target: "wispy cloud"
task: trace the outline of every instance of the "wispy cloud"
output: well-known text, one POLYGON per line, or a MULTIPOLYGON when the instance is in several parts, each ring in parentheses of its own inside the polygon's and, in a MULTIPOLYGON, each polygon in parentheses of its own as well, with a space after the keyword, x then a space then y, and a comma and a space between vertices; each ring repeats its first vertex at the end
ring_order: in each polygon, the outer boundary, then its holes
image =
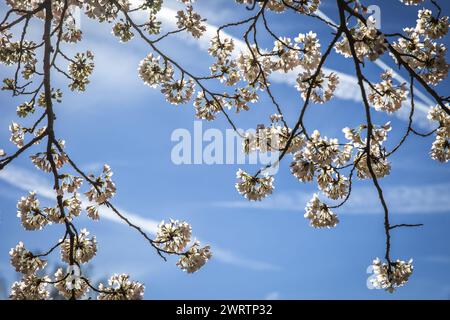
POLYGON ((236 256, 232 251, 226 250, 220 248, 214 247, 213 250, 215 256, 223 262, 233 264, 233 265, 258 271, 280 270, 280 267, 267 262, 257 261, 253 260, 253 259, 236 256))
MULTIPOLYGON (((447 194, 450 189, 450 183, 415 186, 386 186, 384 189, 384 195, 391 211, 400 214, 425 214, 446 213, 450 213, 450 198, 443 195, 447 194)), ((213 204, 220 207, 233 208, 266 209, 274 210, 302 211, 306 204, 312 196, 313 192, 304 192, 294 191, 288 192, 274 193, 271 197, 260 202, 251 202, 243 200, 237 201, 228 201, 216 202, 213 204)), ((382 208, 377 195, 375 189, 367 186, 358 186, 353 189, 351 196, 348 202, 339 210, 341 214, 372 214, 382 212, 382 208)))
MULTIPOLYGON (((335 97, 339 99, 361 102, 362 98, 357 79, 355 76, 347 74, 331 69, 323 68, 325 73, 329 73, 333 72, 339 76, 339 84, 335 91, 335 97)), ((185 33, 179 33, 176 36, 186 42, 196 45, 202 50, 206 51, 209 47, 211 39, 217 35, 217 27, 206 22, 206 31, 200 39, 196 39, 185 33)), ((432 102, 426 95, 416 88, 415 92, 418 97, 426 103, 416 101, 415 105, 417 112, 415 117, 419 126, 428 128, 430 124, 426 117, 430 106, 432 102)), ((297 68, 287 73, 276 72, 271 75, 272 82, 294 85, 296 83, 297 75, 302 71, 301 68, 297 68)), ((165 6, 161 11, 159 17, 164 23, 172 28, 176 28, 176 11, 165 6)), ((234 55, 236 56, 239 52, 248 50, 245 42, 222 31, 221 36, 232 38, 235 44, 235 48, 234 55)), ((408 118, 410 107, 410 103, 407 101, 403 103, 403 108, 398 112, 393 114, 404 121, 408 118)), ((374 63, 384 70, 390 67, 379 58, 374 63)), ((407 81, 401 75, 394 71, 393 73, 395 78, 402 83, 407 81)), ((329 19, 326 15, 321 12, 322 17, 329 19)))
POLYGON ((445 264, 450 264, 450 255, 432 255, 430 256, 424 257, 423 260, 434 263, 445 264))
MULTIPOLYGON (((31 171, 11 165, 0 172, 0 179, 17 188, 27 191, 35 191, 39 196, 50 200, 54 199, 55 195, 49 182, 44 178, 31 171)), ((278 270, 279 267, 269 263, 239 256, 235 252, 212 245, 214 255, 214 259, 226 264, 258 271, 263 271, 278 270)), ((157 226, 159 222, 128 211, 121 208, 116 208, 132 222, 151 234, 155 234, 157 230, 157 226)), ((100 214, 102 218, 119 223, 124 223, 110 208, 100 207, 100 214)), ((89 203, 83 195, 81 198, 83 207, 89 203)))
MULTIPOLYGON (((93 77, 101 80, 99 85, 103 87, 114 86, 119 80, 123 90, 129 93, 142 89, 134 84, 137 77, 136 73, 128 71, 137 69, 138 62, 142 57, 138 50, 111 50, 112 45, 105 42, 99 42, 98 39, 104 38, 104 28, 97 28, 94 23, 87 21, 83 23, 83 27, 90 29, 85 33, 96 35, 94 40, 88 38, 83 41, 83 45, 87 48, 95 48, 96 61, 122 61, 113 68, 108 64, 98 63, 95 70, 93 77)), ((360 90, 358 86, 356 77, 350 74, 327 68, 323 68, 324 72, 328 73, 333 72, 339 76, 340 81, 335 91, 335 97, 340 100, 358 102, 362 101, 360 90)), ((210 41, 217 33, 217 26, 206 22, 206 31, 200 39, 196 39, 186 32, 177 33, 174 37, 203 51, 207 51, 210 45, 210 41)), ((424 128, 430 128, 430 123, 426 117, 429 107, 434 103, 424 94, 416 88, 415 93, 424 102, 416 101, 415 106, 417 111, 415 115, 415 120, 417 125, 424 128)), ((286 84, 292 87, 296 82, 297 75, 302 71, 301 68, 297 68, 287 73, 277 72, 271 74, 270 78, 273 83, 286 84)), ((159 13, 158 17, 163 23, 164 29, 171 30, 177 28, 176 21, 176 9, 164 6, 159 13)), ((239 52, 247 50, 247 45, 241 40, 227 33, 222 31, 220 35, 232 38, 235 44, 235 50, 233 54, 236 56, 239 52)), ((409 101, 406 101, 401 109, 393 115, 403 120, 407 120, 409 115, 410 105, 409 101)), ((388 67, 384 62, 379 59, 375 62, 381 69, 387 69, 388 67)), ((399 74, 394 71, 394 76, 398 81, 403 82, 407 81, 399 74)), ((141 15, 135 16, 139 20, 143 20, 147 18, 146 14, 140 11, 141 15)), ((141 0, 132 0, 136 5, 141 3, 141 0)), ((102 103, 105 104, 105 96, 102 96, 102 103)), ((75 53, 75 47, 69 53, 75 53)), ((321 13, 325 19, 325 14, 321 13)))
POLYGON ((266 300, 279 300, 280 298, 280 293, 277 291, 272 291, 274 292, 270 292, 263 298, 266 300))

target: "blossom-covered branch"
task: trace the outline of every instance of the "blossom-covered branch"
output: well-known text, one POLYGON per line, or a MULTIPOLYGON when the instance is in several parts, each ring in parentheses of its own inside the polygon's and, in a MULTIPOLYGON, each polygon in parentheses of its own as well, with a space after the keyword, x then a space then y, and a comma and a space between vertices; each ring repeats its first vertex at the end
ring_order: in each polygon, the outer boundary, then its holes
POLYGON ((3 89, 8 90, 15 96, 30 96, 16 109, 19 117, 32 117, 39 109, 41 114, 29 128, 14 122, 10 126, 11 140, 19 149, 10 155, 0 149, 0 171, 17 158, 46 139, 46 150, 32 155, 31 160, 40 169, 51 174, 54 181, 56 207, 41 209, 35 192, 18 201, 19 215, 25 228, 31 230, 41 229, 49 223, 63 223, 66 227, 64 237, 43 255, 30 254, 20 243, 11 253, 16 270, 25 274, 24 279, 13 285, 12 298, 47 298, 46 286, 52 284, 67 298, 80 298, 89 290, 97 292, 100 299, 140 298, 144 287, 130 280, 128 275, 115 275, 110 280, 109 286, 93 287, 80 267, 94 256, 97 249, 96 240, 85 230, 75 228, 74 219, 84 209, 89 217, 97 221, 100 217, 99 206, 108 207, 124 222, 143 236, 162 258, 169 254, 179 256, 178 267, 189 272, 197 271, 211 257, 210 248, 191 241, 191 227, 185 222, 173 220, 159 225, 157 236, 154 240, 118 210, 110 201, 117 191, 108 165, 98 177, 83 172, 65 150, 64 143, 55 133, 53 104, 62 102, 62 92, 52 86, 51 75, 56 72, 64 75, 71 91, 85 91, 94 68, 94 53, 89 51, 71 57, 64 53, 64 44, 81 42, 82 31, 77 28, 72 9, 77 9, 101 23, 112 23, 112 33, 121 42, 128 42, 135 37, 147 45, 149 51, 138 66, 139 77, 148 86, 160 90, 170 105, 193 103, 196 118, 211 122, 221 115, 242 138, 245 154, 279 152, 278 160, 252 174, 240 169, 237 173, 236 190, 250 201, 260 201, 273 193, 275 177, 269 173, 271 167, 281 165, 283 159, 291 158, 290 171, 301 183, 317 182, 318 191, 306 205, 304 216, 313 228, 336 228, 339 222, 337 209, 345 210, 345 205, 351 197, 354 179, 370 180, 376 190, 384 212, 385 248, 384 262, 377 258, 373 262, 374 286, 391 292, 406 283, 413 270, 412 262, 391 258, 391 231, 404 227, 420 227, 420 223, 391 224, 391 213, 383 192, 382 179, 391 173, 391 156, 399 152, 407 139, 436 135, 430 153, 432 159, 445 163, 450 159, 450 121, 449 98, 438 93, 434 87, 447 78, 449 65, 446 61, 446 47, 438 41, 448 34, 449 21, 436 0, 399 0, 407 6, 429 3, 432 9, 419 9, 416 25, 390 34, 383 33, 360 0, 335 0, 339 23, 330 22, 319 15, 320 0, 234 0, 243 6, 245 18, 218 26, 215 36, 211 40, 208 52, 214 60, 205 74, 196 75, 164 50, 161 44, 177 34, 186 33, 195 39, 203 37, 206 30, 205 18, 195 11, 195 0, 178 0, 181 9, 176 13, 176 29, 165 30, 158 16, 164 0, 145 0, 138 3, 127 0, 96 1, 92 0, 6 0, 11 7, 0 26, 0 60, 3 64, 16 66, 14 77, 5 79, 3 89), (357 128, 342 128, 345 141, 325 136, 317 130, 308 128, 304 118, 314 104, 324 104, 332 100, 340 81, 339 75, 326 69, 327 62, 334 53, 340 59, 350 59, 358 82, 364 116, 357 128), (313 19, 334 29, 332 39, 324 46, 314 31, 296 34, 293 38, 277 34, 271 23, 271 13, 286 14, 295 13, 301 20, 313 19), (271 74, 297 72, 295 87, 299 91, 298 116, 293 119, 286 119, 278 94, 271 84, 271 74), (393 148, 388 151, 385 145, 392 127, 389 121, 379 124, 374 123, 373 113, 392 114, 410 106, 407 128, 393 148), (436 129, 423 133, 414 128, 416 82, 435 100, 436 106, 431 106, 428 117, 436 129), (266 94, 271 104, 267 112, 267 124, 255 124, 255 133, 242 133, 237 128, 236 119, 240 113, 249 111, 266 94), (383 56, 390 56, 394 64, 407 75, 409 83, 399 83, 392 70, 383 70, 376 83, 365 74, 365 66, 383 56), (62 258, 69 266, 67 271, 58 271, 54 280, 38 276, 36 270, 44 268, 45 262, 40 259, 58 248, 62 249, 62 258), (26 39, 27 28, 32 18, 45 20, 43 41, 38 43, 26 39), (89 188, 85 195, 90 204, 84 208, 78 192, 84 180, 89 188), (224 32, 234 28, 244 29, 239 40, 229 36, 224 32), (39 71, 36 52, 43 48, 43 70, 39 71), (13 27, 22 26, 19 42, 13 40, 13 27), (273 48, 261 47, 262 36, 273 41, 273 48), (143 13, 148 17, 144 23, 137 22, 136 13, 143 13), (66 69, 59 64, 60 59, 68 65, 66 69), (74 173, 61 172, 67 167, 74 173), (31 77, 43 79, 36 83, 31 77), (46 120, 46 127, 39 127, 46 120))

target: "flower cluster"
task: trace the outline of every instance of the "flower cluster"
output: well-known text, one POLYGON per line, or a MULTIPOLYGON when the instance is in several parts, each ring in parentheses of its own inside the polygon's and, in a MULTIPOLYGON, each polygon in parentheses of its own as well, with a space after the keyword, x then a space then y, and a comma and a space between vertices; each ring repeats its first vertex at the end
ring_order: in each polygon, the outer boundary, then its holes
POLYGON ((43 228, 49 222, 45 215, 42 212, 40 208, 40 203, 37 197, 35 192, 31 192, 26 196, 21 198, 17 205, 17 215, 21 220, 23 227, 27 230, 39 230, 43 228))
POLYGON ((220 80, 224 84, 228 86, 232 86, 241 80, 241 77, 237 62, 230 57, 234 49, 234 41, 230 38, 221 38, 217 36, 212 39, 208 51, 210 55, 216 58, 216 61, 210 66, 211 76, 220 80))
POLYGON ((237 65, 244 80, 250 84, 254 86, 259 86, 260 88, 264 88, 267 82, 267 79, 270 72, 272 63, 268 56, 262 56, 258 51, 256 45, 252 45, 247 51, 240 53, 237 59, 237 65))
POLYGON ((449 22, 448 17, 433 17, 431 10, 419 10, 416 28, 404 28, 406 36, 401 37, 393 44, 393 48, 401 55, 403 60, 412 68, 416 70, 419 75, 428 83, 432 85, 436 85, 448 76, 449 65, 446 60, 446 53, 447 51, 446 46, 433 40, 443 37, 448 32, 449 22))
MULTIPOLYGON (((391 166, 386 156, 386 152, 383 146, 384 141, 386 141, 388 132, 392 129, 389 121, 386 124, 378 127, 374 127, 372 131, 370 147, 370 162, 373 172, 377 178, 382 178, 390 173, 391 166)), ((342 130, 344 132, 346 139, 348 139, 358 151, 355 157, 355 165, 357 172, 357 176, 361 179, 373 178, 368 164, 366 148, 367 144, 367 139, 361 136, 362 132, 366 129, 366 126, 361 126, 357 129, 351 129, 347 127, 342 130)))
POLYGON ((340 147, 337 139, 331 139, 321 136, 319 131, 315 130, 303 148, 294 154, 293 162, 291 164, 291 173, 298 179, 303 182, 308 182, 313 180, 317 174, 317 183, 320 190, 328 197, 334 200, 347 197, 349 187, 349 180, 342 174, 337 171, 339 167, 344 165, 351 159, 353 147, 353 144, 346 144, 340 147))
POLYGON ((373 262, 372 266, 373 270, 373 276, 370 280, 374 288, 380 289, 384 289, 389 292, 394 292, 396 288, 400 287, 406 284, 413 271, 412 258, 407 262, 399 260, 393 262, 389 267, 387 263, 382 263, 380 259, 376 258, 373 262))
MULTIPOLYGON (((300 1, 296 0, 268 0, 266 5, 269 10, 279 13, 285 11, 287 6, 291 8, 297 12, 302 14, 306 14, 310 15, 316 12, 321 2, 320 0, 304 0, 300 1)), ((237 3, 252 5, 256 0, 236 0, 237 3)))
MULTIPOLYGON (((50 97, 53 102, 58 102, 59 104, 62 100, 62 93, 60 89, 56 89, 56 90, 52 88, 51 91, 50 97)), ((37 102, 38 106, 45 108, 46 106, 46 97, 45 92, 41 92, 39 95, 38 101, 37 102)))
POLYGON ((194 241, 186 251, 186 248, 191 240, 192 229, 190 225, 184 221, 171 220, 167 222, 162 221, 158 226, 157 234, 153 243, 167 253, 174 253, 181 256, 177 264, 182 270, 186 270, 188 273, 192 273, 200 269, 211 257, 210 246, 206 246, 202 248, 199 247, 200 245, 199 241, 194 241))
POLYGON ((279 70, 286 73, 292 70, 300 64, 299 55, 300 50, 298 45, 292 42, 290 38, 283 37, 275 41, 273 50, 272 51, 274 55, 275 59, 271 63, 271 68, 274 72, 279 70))
POLYGON ((292 133, 292 129, 273 123, 270 127, 266 127, 263 125, 259 125, 256 130, 256 132, 248 131, 245 133, 243 141, 243 149, 244 153, 249 154, 256 151, 265 152, 273 151, 277 152, 282 151, 287 148, 286 152, 291 153, 298 151, 305 143, 305 136, 300 134, 293 136, 288 147, 288 142, 292 133))
POLYGON ((308 202, 306 207, 304 217, 310 221, 310 225, 315 228, 331 228, 336 226, 339 222, 338 218, 329 208, 325 203, 321 202, 317 194, 314 194, 312 199, 308 202))
POLYGON ((12 123, 9 127, 10 133, 11 131, 11 136, 10 141, 16 145, 19 148, 23 147, 24 143, 25 133, 25 131, 20 124, 13 122, 12 123))
POLYGON ((202 20, 201 16, 197 13, 193 11, 193 7, 189 4, 186 8, 186 11, 177 11, 177 24, 178 28, 182 29, 186 29, 190 33, 191 33, 193 37, 198 38, 206 31, 206 26, 202 24, 202 20))
POLYGON ((251 201, 259 201, 267 196, 272 193, 274 187, 273 182, 274 178, 268 175, 264 175, 261 177, 257 177, 249 175, 248 173, 240 169, 239 169, 236 174, 238 181, 235 186, 238 192, 246 198, 251 201))
POLYGON ((248 87, 242 87, 235 89, 235 93, 231 98, 231 100, 228 100, 227 103, 229 109, 233 107, 233 105, 236 109, 236 113, 238 113, 242 110, 246 110, 246 111, 250 109, 249 104, 249 103, 253 103, 257 102, 259 98, 255 90, 255 89, 250 86, 246 86, 248 87))
POLYGON ((99 300, 139 300, 143 298, 144 290, 145 289, 144 285, 136 281, 131 281, 129 275, 125 274, 114 274, 108 281, 108 287, 101 283, 98 289, 100 292, 97 298, 99 300))
POLYGON ((70 239, 66 239, 62 242, 61 247, 61 257, 62 261, 67 262, 72 262, 71 255, 73 251, 73 260, 81 263, 85 263, 92 259, 96 255, 97 249, 97 243, 95 235, 89 239, 89 232, 85 229, 81 229, 78 236, 74 240, 72 245, 70 239))
MULTIPOLYGON (((47 152, 38 152, 38 153, 31 155, 30 158, 33 164, 39 169, 45 172, 50 172, 53 170, 51 161, 49 161, 48 157, 47 152)), ((67 161, 67 157, 64 153, 60 153, 59 151, 52 147, 50 151, 52 159, 56 169, 60 169, 67 161)), ((64 142, 59 140, 59 144, 62 148, 64 146, 64 142)))
MULTIPOLYGON (((374 61, 386 51, 387 45, 383 34, 378 32, 378 30, 374 27, 374 23, 365 25, 359 19, 357 25, 350 30, 351 33, 354 40, 353 44, 356 52, 357 58, 362 61, 366 56, 369 60, 374 61)), ((353 56, 352 55, 350 44, 346 36, 344 36, 342 40, 335 44, 335 51, 348 58, 353 56)))
POLYGON ((191 98, 194 92, 194 83, 192 79, 185 79, 183 74, 182 79, 178 80, 174 79, 174 70, 170 62, 165 59, 163 63, 160 62, 161 57, 155 57, 150 53, 147 57, 142 60, 139 65, 139 77, 149 86, 155 88, 161 85, 161 91, 165 96, 166 100, 170 103, 176 105, 188 102, 191 98))
POLYGON ((415 6, 420 4, 425 0, 399 0, 406 5, 413 5, 415 6))
POLYGON ((212 257, 210 250, 210 246, 206 246, 202 248, 200 248, 199 242, 195 241, 193 245, 189 249, 180 259, 177 264, 180 268, 188 273, 193 273, 197 271, 204 266, 207 261, 212 257))
POLYGON ((19 242, 15 247, 10 250, 9 254, 11 258, 11 263, 15 270, 26 275, 34 274, 37 270, 45 268, 46 261, 34 256, 30 251, 26 250, 23 243, 19 242))
POLYGON ((12 284, 11 288, 11 292, 9 298, 13 300, 45 300, 49 298, 50 294, 47 288, 50 281, 50 278, 46 276, 40 277, 34 274, 29 275, 25 275, 21 281, 17 281, 12 284))
POLYGON ((89 191, 85 193, 89 201, 92 201, 99 205, 103 204, 115 195, 116 187, 114 183, 111 178, 113 174, 109 165, 105 164, 103 167, 102 175, 94 179, 95 185, 91 187, 89 191))
POLYGON ((83 182, 82 178, 77 176, 73 176, 69 174, 63 174, 62 176, 61 189, 68 192, 69 193, 75 193, 81 186, 83 182))
POLYGON ((401 107, 403 102, 407 99, 407 93, 406 84, 404 83, 395 87, 392 80, 392 70, 388 70, 381 75, 383 81, 374 85, 368 97, 369 101, 373 104, 376 110, 381 111, 385 111, 391 113, 397 111, 401 107))
POLYGON ((69 65, 68 69, 70 78, 73 81, 68 85, 71 90, 85 91, 86 85, 90 82, 88 78, 92 74, 94 67, 93 59, 94 57, 93 53, 90 50, 85 53, 77 53, 72 61, 69 65))
POLYGON ((85 280, 81 276, 81 272, 80 268, 76 265, 69 265, 67 272, 64 272, 62 268, 58 268, 55 274, 55 287, 61 295, 67 299, 73 298, 78 299, 82 298, 89 290, 89 287, 85 280))
MULTIPOLYGON (((429 120, 439 123, 439 127, 436 131, 436 138, 432 145, 430 153, 432 159, 445 163, 450 160, 450 116, 441 109, 439 105, 430 109, 428 116, 429 120)), ((446 104, 447 109, 450 105, 446 104)))
POLYGON ((134 36, 133 32, 131 30, 131 25, 128 23, 118 22, 113 26, 112 30, 112 34, 121 40, 119 41, 122 42, 127 42, 133 38, 134 36))
POLYGON ((160 57, 154 57, 151 53, 141 61, 139 65, 139 76, 145 84, 151 87, 155 88, 159 85, 168 81, 172 78, 174 72, 172 67, 170 63, 165 60, 163 66, 160 61, 160 57))
POLYGON ((166 100, 173 105, 177 105, 187 103, 191 98, 194 92, 194 88, 195 86, 193 80, 189 78, 188 80, 183 79, 167 82, 165 82, 162 86, 161 92, 165 95, 166 100))
POLYGON ((318 66, 320 62, 321 58, 321 54, 320 50, 321 46, 318 38, 316 33, 311 31, 305 34, 300 33, 294 40, 300 49, 300 65, 305 69, 310 71, 314 71, 318 66))
POLYGON ((34 73, 37 61, 35 51, 36 43, 29 41, 25 40, 21 42, 19 41, 11 41, 13 35, 6 31, 4 32, 0 32, 0 63, 7 65, 11 65, 15 64, 19 62, 24 64, 24 70, 22 74, 24 78, 29 79, 34 73))
POLYGON ((225 37, 226 38, 221 38, 218 36, 216 36, 212 38, 210 42, 210 46, 208 50, 209 54, 214 57, 219 61, 224 61, 230 57, 234 49, 234 43, 233 39, 225 37))
POLYGON ((449 17, 447 16, 438 17, 434 17, 431 10, 424 9, 418 11, 418 17, 416 26, 415 30, 420 34, 424 34, 428 37, 432 39, 438 39, 444 37, 448 33, 449 23, 449 17))
POLYGON ((210 121, 215 119, 217 114, 222 110, 224 103, 223 99, 217 98, 216 97, 209 99, 206 97, 204 91, 199 91, 196 98, 195 97, 194 105, 196 112, 196 116, 198 119, 202 119, 210 121))
POLYGON ((336 73, 331 72, 326 76, 322 70, 317 74, 313 73, 310 71, 306 71, 298 75, 296 87, 301 93, 302 99, 307 100, 309 92, 309 97, 313 102, 322 104, 330 100, 333 96, 334 91, 339 83, 339 79, 336 73))
POLYGON ((159 224, 157 234, 155 240, 154 240, 157 245, 167 251, 181 253, 190 241, 191 233, 192 232, 191 227, 189 224, 183 221, 174 220, 170 220, 168 223, 162 222, 159 224))

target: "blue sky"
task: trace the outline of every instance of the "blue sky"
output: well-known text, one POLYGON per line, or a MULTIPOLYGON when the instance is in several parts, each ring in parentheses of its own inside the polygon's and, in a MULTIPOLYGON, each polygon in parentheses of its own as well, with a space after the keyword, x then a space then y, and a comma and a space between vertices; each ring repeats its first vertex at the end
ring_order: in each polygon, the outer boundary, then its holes
MULTIPOLYGON (((137 38, 126 44, 119 43, 110 33, 111 25, 102 25, 83 17, 82 24, 84 39, 78 48, 67 48, 68 53, 90 49, 95 53, 96 67, 86 94, 67 91, 61 78, 55 79, 64 91, 64 102, 56 107, 58 136, 65 139, 68 153, 87 171, 99 172, 103 162, 111 165, 119 192, 112 202, 128 213, 145 227, 151 229, 155 221, 171 218, 187 220, 193 225, 193 232, 203 243, 211 243, 214 257, 201 271, 190 276, 176 268, 174 258, 164 263, 137 233, 123 225, 105 217, 97 224, 82 216, 76 223, 98 237, 99 253, 91 262, 94 278, 101 279, 113 273, 126 272, 146 284, 146 299, 260 299, 269 298, 292 299, 377 299, 450 299, 450 233, 450 201, 447 196, 450 174, 449 167, 429 159, 428 152, 433 139, 412 137, 392 159, 392 175, 381 180, 391 209, 393 223, 424 223, 424 227, 393 230, 392 257, 404 260, 414 258, 415 271, 408 284, 393 294, 366 289, 367 269, 373 258, 384 255, 383 216, 370 182, 356 182, 354 195, 347 205, 336 212, 342 222, 333 230, 313 230, 303 216, 305 203, 315 190, 316 185, 299 183, 289 172, 288 161, 284 162, 275 178, 274 196, 260 203, 250 204, 237 193, 234 187, 236 170, 241 167, 255 172, 259 166, 221 165, 174 165, 170 158, 172 146, 171 135, 176 128, 193 129, 195 113, 191 104, 176 106, 169 105, 158 91, 145 86, 137 76, 137 63, 151 51, 137 38)), ((18 277, 9 264, 8 251, 21 239, 29 249, 45 249, 64 233, 60 226, 51 226, 40 232, 24 232, 16 216, 16 200, 30 188, 36 189, 44 203, 53 203, 45 197, 51 179, 33 167, 25 155, 0 175, 0 275, 9 284, 18 277)), ((326 135, 344 139, 341 128, 358 126, 363 120, 363 109, 349 77, 339 97, 324 105, 312 105, 305 117, 308 131, 317 128, 326 135)), ((207 73, 209 58, 203 45, 183 36, 171 38, 162 44, 164 51, 196 74, 207 73)), ((311 30, 319 34, 323 48, 330 38, 330 29, 325 25, 294 15, 271 15, 272 27, 280 34, 292 37, 311 30)), ((382 31, 395 33, 399 27, 414 26, 417 8, 406 8, 398 0, 365 2, 381 5, 382 31)), ((199 0, 196 7, 211 25, 218 25, 247 16, 248 12, 230 0, 211 1, 199 0)), ((277 76, 272 83, 287 119, 296 119, 301 101, 299 94, 289 83, 289 76, 277 76)), ((21 101, 12 99, 3 92, 0 96, 2 115, 0 119, 0 147, 10 152, 14 150, 9 141, 8 124, 16 118, 15 107, 21 101)), ((251 128, 274 112, 267 98, 262 98, 249 112, 232 116, 240 128, 251 128)), ((400 138, 407 124, 400 116, 387 116, 372 110, 377 124, 392 121, 389 146, 393 146, 400 138)), ((353 76, 350 61, 334 54, 325 67, 353 76)), ((203 123, 203 127, 224 130, 229 127, 222 116, 213 123, 203 123)), ((336 20, 334 1, 325 1, 320 10, 336 20)), ((364 69, 370 79, 377 80, 381 69, 373 64, 364 69)), ((446 81, 436 88, 443 95, 447 95, 450 84, 446 81)), ((32 25, 32 33, 40 35, 42 24, 32 25)), ((425 131, 424 113, 418 112, 418 120, 425 131)), ((234 28, 229 34, 238 37, 243 30, 234 28)), ((441 1, 445 13, 450 12, 450 4, 441 1)), ((2 66, 0 73, 3 77, 12 71, 2 66)), ((271 47, 270 40, 262 38, 260 43, 271 47)), ((175 1, 169 0, 167 6, 175 9, 175 1)), ((392 66, 390 58, 384 55, 383 60, 392 66)), ((424 107, 430 106, 422 99, 424 107)))

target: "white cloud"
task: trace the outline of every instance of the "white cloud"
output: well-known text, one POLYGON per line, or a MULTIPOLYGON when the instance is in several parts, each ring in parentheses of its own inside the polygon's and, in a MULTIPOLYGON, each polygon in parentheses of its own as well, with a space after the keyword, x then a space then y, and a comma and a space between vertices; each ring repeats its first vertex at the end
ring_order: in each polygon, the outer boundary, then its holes
MULTIPOLYGON (((83 17, 86 21, 82 25, 86 34, 94 35, 94 39, 87 38, 80 44, 87 48, 94 48, 96 66, 93 76, 93 82, 102 88, 116 87, 119 82, 124 92, 133 93, 143 88, 136 85, 137 74, 135 71, 139 61, 142 57, 139 50, 134 50, 130 46, 121 48, 118 52, 117 46, 113 51, 110 43, 102 41, 105 36, 113 37, 109 34, 104 34, 110 29, 103 26, 97 26, 97 23, 83 17), (121 61, 115 64, 111 68, 111 61, 121 61)), ((347 101, 361 102, 362 100, 355 76, 327 68, 323 68, 326 73, 333 72, 339 76, 340 82, 335 92, 335 98, 347 101)), ((217 34, 217 26, 205 22, 207 28, 205 33, 200 39, 196 39, 186 32, 176 33, 175 37, 206 52, 209 47, 210 39, 217 34)), ((424 94, 416 88, 415 93, 424 102, 416 101, 416 113, 415 120, 418 126, 429 129, 430 123, 426 118, 429 106, 433 105, 432 101, 424 94)), ((176 30, 176 9, 164 6, 157 16, 163 23, 165 30, 176 30)), ((287 84, 291 87, 296 82, 297 74, 302 70, 298 69, 286 73, 276 72, 272 74, 270 78, 273 83, 287 84)), ((247 49, 245 42, 222 31, 221 35, 233 38, 236 49, 234 54, 247 49)), ((399 119, 407 120, 411 104, 406 100, 402 109, 393 114, 399 119)), ((147 14, 141 11, 135 14, 137 20, 145 21, 147 14)), ((381 69, 386 69, 387 65, 380 60, 375 62, 381 69)), ((407 81, 394 71, 395 78, 402 83, 407 81)), ((79 48, 69 47, 69 53, 74 54, 79 48)), ((106 105, 105 99, 109 96, 103 94, 99 99, 106 105)), ((132 0, 137 6, 142 0, 132 0)), ((323 18, 330 19, 321 12, 323 18)), ((120 45, 117 42, 114 46, 120 45)), ((97 101, 99 98, 94 97, 97 101)))
POLYGON ((450 256, 446 255, 434 255, 430 256, 424 257, 424 260, 429 262, 443 264, 450 264, 450 256))
POLYGON ((267 300, 279 300, 280 298, 280 293, 277 291, 272 291, 274 292, 269 292, 265 297, 264 299, 267 300))
MULTIPOLYGON (((53 200, 55 196, 51 186, 47 180, 40 176, 28 170, 12 165, 8 165, 8 167, 0 171, 0 179, 17 188, 27 191, 36 191, 38 196, 53 200)), ((228 250, 212 245, 214 258, 224 263, 257 271, 272 270, 278 270, 280 267, 265 262, 241 257, 228 250)), ((157 226, 159 222, 125 210, 118 208, 117 209, 133 223, 139 226, 144 230, 152 234, 156 234, 157 226)), ((100 213, 102 218, 119 223, 125 223, 110 209, 101 206, 100 213)), ((83 195, 81 204, 85 207, 88 203, 87 199, 83 195)))
MULTIPOLYGON (((442 184, 411 186, 404 185, 400 186, 385 186, 383 189, 386 201, 391 212, 398 214, 421 214, 444 213, 450 212, 450 198, 442 195, 447 194, 450 187, 449 183, 442 184)), ((234 208, 265 209, 276 210, 297 211, 302 212, 306 204, 312 196, 313 192, 303 192, 296 191, 288 192, 274 193, 271 197, 260 202, 251 202, 243 200, 239 201, 226 201, 213 203, 220 207, 234 208)), ((368 186, 355 186, 349 200, 339 211, 340 214, 373 214, 382 212, 382 208, 375 189, 368 186)))
MULTIPOLYGON (((335 93, 336 98, 344 100, 348 100, 358 102, 362 101, 360 90, 355 76, 343 73, 332 69, 324 68, 324 72, 328 73, 333 72, 339 76, 340 81, 335 93)), ((185 41, 195 45, 205 51, 209 48, 210 41, 217 33, 217 27, 206 22, 206 31, 200 39, 195 39, 191 36, 185 33, 180 33, 175 36, 185 41)), ((417 124, 422 127, 429 127, 430 123, 426 118, 429 108, 433 103, 428 97, 415 87, 415 95, 425 102, 416 101, 415 106, 417 111, 416 116, 417 124)), ((287 73, 276 72, 271 75, 272 82, 294 85, 298 74, 302 69, 298 68, 287 73)), ((159 17, 165 26, 169 25, 171 29, 176 27, 176 11, 165 6, 161 11, 159 17)), ((235 56, 238 52, 247 50, 247 45, 243 41, 224 32, 221 32, 221 36, 233 38, 235 45, 235 56)), ((406 120, 408 117, 410 106, 410 102, 406 100, 401 111, 393 114, 401 119, 406 120)), ((374 63, 384 70, 390 68, 380 58, 374 63)), ((402 83, 407 82, 401 75, 394 71, 394 78, 402 83)), ((321 12, 322 17, 331 20, 321 12)))
POLYGON ((251 269, 258 271, 279 270, 281 268, 272 264, 260 261, 257 261, 250 259, 236 256, 233 252, 226 250, 218 248, 214 246, 213 249, 214 256, 219 259, 223 262, 232 264, 241 267, 251 269))

